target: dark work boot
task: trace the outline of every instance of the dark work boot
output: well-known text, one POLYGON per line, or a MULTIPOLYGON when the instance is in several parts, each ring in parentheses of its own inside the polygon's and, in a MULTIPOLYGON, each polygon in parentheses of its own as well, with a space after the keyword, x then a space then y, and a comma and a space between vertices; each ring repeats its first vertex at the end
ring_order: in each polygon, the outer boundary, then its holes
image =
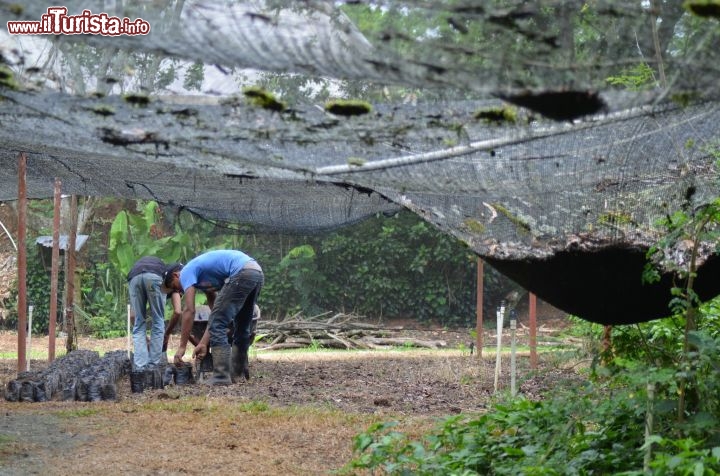
POLYGON ((248 354, 247 350, 242 351, 239 345, 233 345, 231 353, 232 359, 232 379, 235 384, 240 378, 244 378, 246 381, 250 379, 249 372, 248 354))
POLYGON ((228 385, 232 383, 231 376, 231 345, 224 345, 222 346, 214 346, 210 349, 213 356, 213 376, 210 383, 213 385, 228 385))

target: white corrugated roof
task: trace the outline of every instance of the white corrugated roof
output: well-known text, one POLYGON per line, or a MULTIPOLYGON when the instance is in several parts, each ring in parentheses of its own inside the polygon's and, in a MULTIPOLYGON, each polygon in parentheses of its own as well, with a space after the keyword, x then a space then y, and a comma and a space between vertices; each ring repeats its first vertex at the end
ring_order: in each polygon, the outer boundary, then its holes
MULTIPOLYGON (((53 236, 40 236, 36 239, 36 243, 39 245, 50 248, 53 246, 53 236)), ((76 236, 75 250, 79 252, 89 237, 89 235, 83 235, 81 234, 76 236)), ((68 247, 69 237, 68 235, 60 235, 59 240, 59 246, 61 250, 67 250, 68 247)))

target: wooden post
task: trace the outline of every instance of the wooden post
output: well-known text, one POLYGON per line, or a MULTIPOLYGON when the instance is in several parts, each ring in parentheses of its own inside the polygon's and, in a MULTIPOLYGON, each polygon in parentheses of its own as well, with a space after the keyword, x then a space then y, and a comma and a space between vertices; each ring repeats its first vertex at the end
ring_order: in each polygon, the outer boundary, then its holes
POLYGON ((70 219, 68 245, 66 252, 67 261, 66 274, 65 278, 66 282, 65 292, 66 294, 66 306, 65 311, 67 331, 66 346, 67 353, 77 349, 76 332, 74 318, 75 273, 76 264, 75 249, 76 245, 77 223, 77 196, 72 194, 70 208, 70 219))
POLYGON ((61 200, 61 181, 56 177, 54 184, 54 205, 53 228, 53 243, 51 259, 51 275, 50 292, 49 315, 49 338, 48 361, 52 362, 55 358, 57 306, 59 271, 60 210, 61 200))
POLYGON ((483 296, 484 288, 484 264, 481 258, 478 257, 477 262, 477 274, 476 315, 476 345, 478 358, 482 358, 483 344, 483 308, 484 294, 483 296))
POLYGON ((536 308, 536 297, 534 293, 529 293, 529 313, 530 335, 529 343, 530 347, 530 358, 531 368, 536 369, 538 364, 537 351, 537 331, 536 308))
POLYGON ((27 198, 26 181, 26 175, 27 157, 25 153, 21 151, 18 161, 18 205, 17 209, 18 217, 18 246, 17 253, 18 293, 17 303, 18 321, 18 372, 26 370, 26 347, 27 305, 27 265, 26 232, 27 198))

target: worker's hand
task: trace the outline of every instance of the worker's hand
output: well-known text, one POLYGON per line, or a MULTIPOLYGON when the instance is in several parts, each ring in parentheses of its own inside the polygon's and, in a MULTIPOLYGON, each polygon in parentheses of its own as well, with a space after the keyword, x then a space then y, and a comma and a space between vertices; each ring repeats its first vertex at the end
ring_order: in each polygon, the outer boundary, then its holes
POLYGON ((202 343, 200 343, 194 348, 193 353, 193 358, 199 359, 202 360, 207 354, 207 345, 202 343))
POLYGON ((186 347, 184 346, 179 346, 177 351, 174 357, 174 363, 176 366, 180 366, 184 364, 183 360, 184 354, 185 356, 186 347))
POLYGON ((166 333, 163 339, 162 352, 166 352, 167 350, 168 345, 169 341, 169 334, 166 333))

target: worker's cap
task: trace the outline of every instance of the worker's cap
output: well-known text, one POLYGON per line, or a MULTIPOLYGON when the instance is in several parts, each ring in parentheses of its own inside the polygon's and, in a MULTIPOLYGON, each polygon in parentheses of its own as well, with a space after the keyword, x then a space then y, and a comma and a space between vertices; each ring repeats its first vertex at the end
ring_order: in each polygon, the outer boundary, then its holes
POLYGON ((174 272, 182 270, 184 264, 176 262, 166 266, 163 276, 163 281, 161 287, 161 291, 165 294, 169 294, 176 291, 170 287, 172 277, 174 272))

